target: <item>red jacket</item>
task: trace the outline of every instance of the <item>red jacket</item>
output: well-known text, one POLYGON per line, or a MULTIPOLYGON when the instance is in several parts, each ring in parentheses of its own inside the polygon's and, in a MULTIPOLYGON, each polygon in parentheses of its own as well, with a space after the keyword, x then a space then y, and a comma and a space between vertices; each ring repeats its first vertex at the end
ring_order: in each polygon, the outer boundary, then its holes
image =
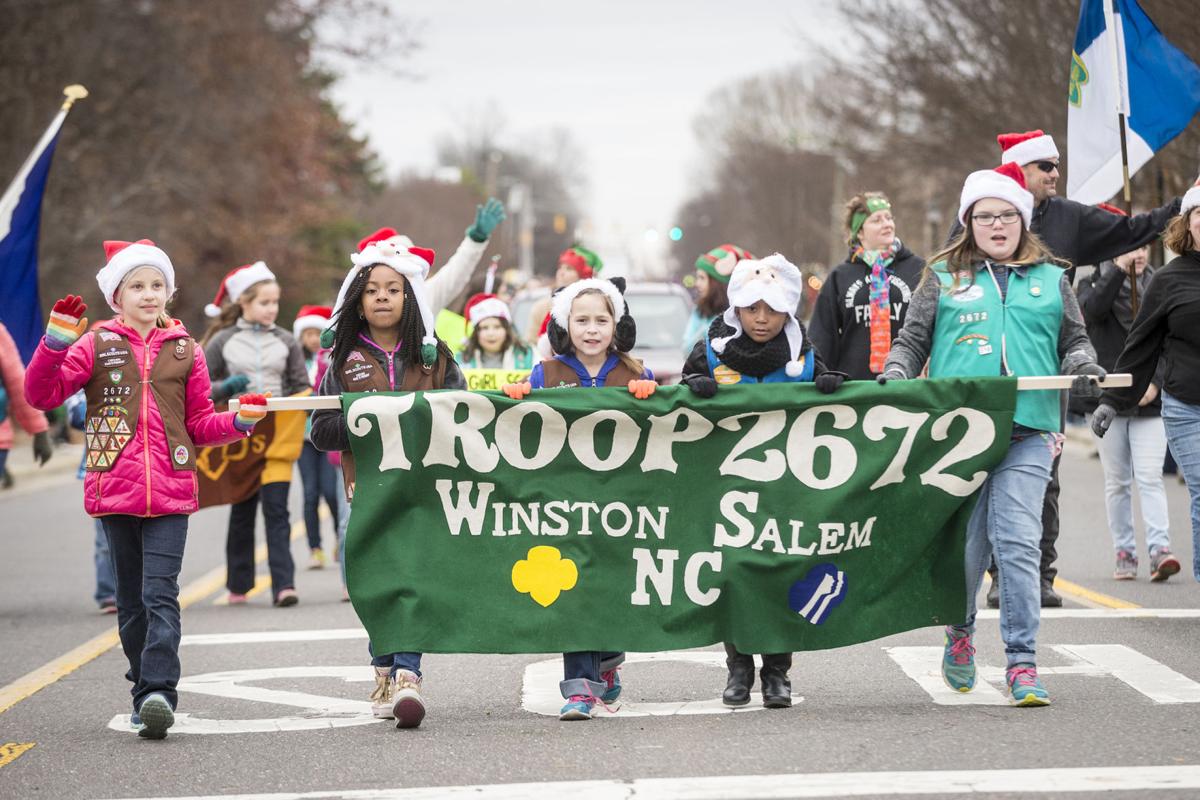
POLYGON ((9 415, 0 425, 0 450, 10 450, 13 443, 13 419, 30 435, 48 431, 48 421, 42 412, 30 406, 26 400, 24 392, 25 370, 17 347, 4 325, 0 323, 0 379, 8 395, 9 415))

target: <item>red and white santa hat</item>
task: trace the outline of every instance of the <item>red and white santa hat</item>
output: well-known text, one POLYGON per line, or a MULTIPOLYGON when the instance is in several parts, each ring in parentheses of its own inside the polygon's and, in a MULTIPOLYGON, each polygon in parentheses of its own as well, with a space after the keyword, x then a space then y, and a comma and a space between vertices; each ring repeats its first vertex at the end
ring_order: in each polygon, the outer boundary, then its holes
POLYGON ((1001 164, 1015 163, 1019 166, 1023 166, 1032 162, 1054 158, 1059 158, 1060 154, 1051 136, 1039 129, 1022 133, 1009 133, 997 135, 997 139, 1002 151, 1001 164))
POLYGON ((304 330, 311 329, 324 330, 329 324, 332 312, 331 307, 314 305, 302 305, 293 324, 293 335, 298 339, 304 330))
POLYGON ((510 310, 507 304, 494 294, 490 293, 477 293, 468 300, 464 308, 464 316, 470 325, 477 325, 485 319, 494 317, 502 319, 511 323, 512 319, 510 310))
POLYGON ((963 227, 967 226, 966 214, 974 203, 983 198, 995 198, 1009 202, 1019 211, 1026 229, 1030 227, 1035 199, 1026 188, 1024 174, 1015 162, 1008 162, 997 168, 973 172, 966 178, 960 197, 958 218, 963 227))
POLYGON ((148 239, 142 239, 135 242, 112 240, 103 242, 106 255, 106 265, 97 273, 97 283, 110 308, 119 314, 121 310, 116 301, 116 294, 123 280, 133 271, 141 267, 151 267, 159 270, 165 278, 168 300, 175 292, 175 277, 172 263, 165 252, 148 239))
POLYGON ((1186 218, 1192 209, 1200 207, 1200 186, 1193 186, 1184 194, 1181 204, 1181 215, 1186 218))
POLYGON ((231 271, 223 278, 212 303, 205 306, 205 314, 210 317, 220 316, 223 304, 227 302, 236 302, 241 295, 254 284, 266 281, 275 281, 276 277, 263 260, 238 267, 231 271))
POLYGON ((332 311, 333 318, 338 318, 342 312, 346 295, 355 277, 363 267, 381 265, 390 267, 405 278, 419 309, 425 330, 422 345, 437 345, 434 321, 434 311, 430 305, 425 282, 435 258, 435 252, 431 249, 414 246, 410 238, 399 234, 392 228, 382 228, 359 242, 359 251, 350 255, 353 266, 344 279, 332 311))

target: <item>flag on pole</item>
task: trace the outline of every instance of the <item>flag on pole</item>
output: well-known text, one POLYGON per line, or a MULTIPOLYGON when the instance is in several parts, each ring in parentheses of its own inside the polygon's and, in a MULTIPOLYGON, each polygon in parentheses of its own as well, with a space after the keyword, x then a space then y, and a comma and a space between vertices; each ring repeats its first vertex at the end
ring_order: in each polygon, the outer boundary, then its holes
POLYGON ((52 159, 61 127, 74 101, 88 94, 82 86, 73 85, 65 88, 66 100, 0 199, 0 318, 14 338, 24 362, 28 363, 45 329, 39 299, 37 262, 41 204, 52 159))
POLYGON ((1200 108, 1200 67, 1169 43, 1135 0, 1083 0, 1072 56, 1068 100, 1068 128, 1069 164, 1067 192, 1070 199, 1091 205, 1105 200, 1119 191, 1123 183, 1118 113, 1126 113, 1128 162, 1131 176, 1184 128, 1200 108))

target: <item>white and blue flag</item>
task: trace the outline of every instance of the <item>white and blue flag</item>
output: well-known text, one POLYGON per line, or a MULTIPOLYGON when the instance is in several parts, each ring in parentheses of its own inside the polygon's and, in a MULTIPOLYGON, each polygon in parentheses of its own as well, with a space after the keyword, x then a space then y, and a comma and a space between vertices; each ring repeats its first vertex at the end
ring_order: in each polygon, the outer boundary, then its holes
POLYGON ((1118 112, 1125 112, 1128 160, 1131 175, 1185 128, 1200 108, 1200 68, 1165 38, 1135 0, 1083 0, 1072 56, 1068 105, 1068 198, 1091 205, 1109 199, 1123 187, 1118 112))

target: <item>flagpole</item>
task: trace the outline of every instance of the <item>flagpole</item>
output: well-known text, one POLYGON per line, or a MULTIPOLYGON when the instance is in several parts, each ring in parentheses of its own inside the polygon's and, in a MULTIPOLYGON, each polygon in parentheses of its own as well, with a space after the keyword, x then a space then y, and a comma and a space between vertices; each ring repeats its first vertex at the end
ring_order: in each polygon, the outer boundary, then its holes
MULTIPOLYGON (((1133 216, 1131 185, 1127 145, 1126 104, 1127 83, 1122 70, 1125 55, 1124 51, 1123 28, 1119 14, 1115 9, 1113 0, 1104 0, 1108 23, 1111 27, 1114 53, 1114 65, 1117 75, 1116 83, 1118 90, 1117 107, 1122 165, 1124 210, 1129 217, 1133 216)), ((1130 302, 1132 316, 1137 315, 1139 303, 1136 268, 1131 258, 1127 267, 1130 286, 1130 302)))

